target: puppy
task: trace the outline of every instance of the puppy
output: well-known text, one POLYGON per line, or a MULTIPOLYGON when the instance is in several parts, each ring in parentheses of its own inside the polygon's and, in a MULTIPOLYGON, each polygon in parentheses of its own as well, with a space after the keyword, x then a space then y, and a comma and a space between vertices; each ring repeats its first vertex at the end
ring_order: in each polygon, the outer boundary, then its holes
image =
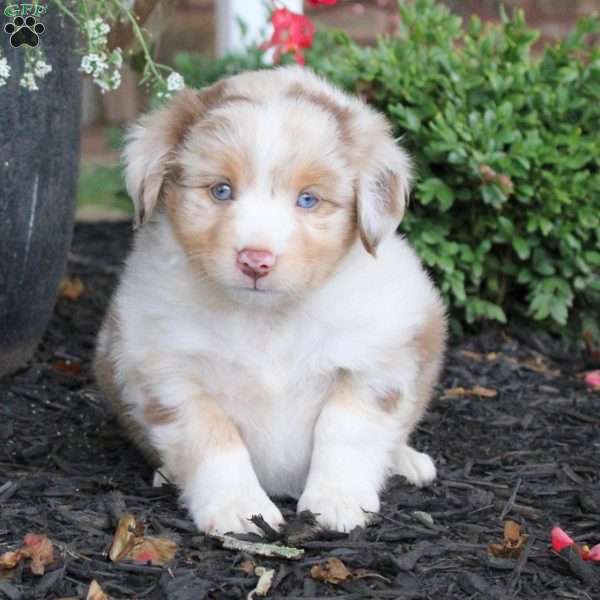
POLYGON ((409 192, 410 161, 393 140, 386 119, 357 99, 339 91, 306 69, 292 67, 237 75, 200 91, 183 90, 167 106, 142 118, 130 131, 124 154, 127 186, 134 203, 137 230, 133 249, 99 335, 95 363, 98 382, 131 435, 157 467, 177 484, 199 530, 212 533, 255 531, 249 517, 259 514, 275 528, 284 520, 269 495, 298 497, 298 510, 311 510, 324 528, 346 531, 366 524, 368 513, 380 510, 379 494, 389 474, 399 473, 416 485, 429 484, 437 473, 430 457, 411 448, 408 438, 425 410, 440 369, 446 334, 445 314, 440 298, 412 249, 395 231, 402 217, 409 192))

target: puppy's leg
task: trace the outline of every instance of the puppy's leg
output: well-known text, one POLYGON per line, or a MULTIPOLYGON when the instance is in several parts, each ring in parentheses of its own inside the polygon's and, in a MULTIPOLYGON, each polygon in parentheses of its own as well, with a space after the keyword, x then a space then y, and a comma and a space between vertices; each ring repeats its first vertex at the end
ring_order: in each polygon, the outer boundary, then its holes
POLYGON ((170 382, 159 386, 144 386, 140 403, 142 407, 141 416, 147 428, 149 440, 157 450, 165 470, 182 490, 182 495, 198 528, 203 532, 216 533, 257 531, 256 527, 248 520, 259 513, 272 527, 278 527, 283 521, 281 513, 262 489, 252 466, 249 453, 236 426, 211 397, 201 391, 197 385, 170 382))
MULTIPOLYGON (((443 310, 441 305, 435 305, 429 308, 424 324, 417 333, 409 346, 409 351, 415 363, 415 368, 408 371, 412 373, 404 390, 404 395, 400 395, 393 412, 401 427, 400 442, 395 452, 394 471, 403 476, 411 483, 419 487, 430 484, 437 476, 436 468, 430 456, 411 447, 408 442, 410 435, 422 417, 431 399, 434 386, 440 373, 446 338, 446 323, 443 310)), ((408 365, 411 361, 406 358, 398 364, 408 365)))
POLYGON ((404 394, 399 396, 399 401, 390 416, 401 424, 399 443, 394 453, 393 472, 403 476, 411 483, 419 487, 426 486, 435 480, 437 473, 433 460, 428 454, 418 451, 411 447, 408 442, 411 433, 422 416, 428 403, 431 392, 431 386, 426 384, 432 379, 421 379, 419 383, 407 387, 404 394))
POLYGON ((380 506, 379 491, 383 486, 388 469, 391 465, 392 452, 397 445, 398 425, 379 406, 372 391, 368 387, 356 382, 348 373, 340 376, 330 397, 323 408, 315 426, 312 459, 305 489, 298 503, 298 511, 309 510, 316 514, 320 526, 340 531, 349 531, 358 526, 364 526, 369 518, 365 511, 377 512, 380 506))
POLYGON ((428 485, 434 481, 437 475, 437 471, 434 462, 428 454, 420 452, 411 447, 408 442, 410 435, 422 417, 430 400, 434 383, 438 376, 439 368, 438 364, 431 364, 421 369, 419 380, 412 386, 413 391, 399 403, 398 410, 394 416, 402 425, 400 441, 395 453, 394 470, 397 474, 404 476, 409 482, 419 487, 428 485))

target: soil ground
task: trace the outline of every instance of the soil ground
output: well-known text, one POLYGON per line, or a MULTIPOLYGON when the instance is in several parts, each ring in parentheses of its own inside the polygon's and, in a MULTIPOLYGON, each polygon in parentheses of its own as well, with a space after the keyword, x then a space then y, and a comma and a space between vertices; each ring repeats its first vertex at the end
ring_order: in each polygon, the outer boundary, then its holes
POLYGON ((257 576, 247 573, 249 561, 276 570, 269 598, 422 599, 600 599, 600 564, 583 563, 576 553, 556 554, 549 546, 550 529, 558 524, 580 543, 600 544, 600 395, 587 389, 578 374, 592 365, 554 341, 523 330, 493 331, 452 342, 434 404, 413 439, 417 448, 433 455, 439 470, 438 480, 428 489, 416 489, 397 477, 391 480, 383 497, 383 512, 371 527, 345 535, 316 531, 306 519, 297 519, 291 500, 279 503, 290 524, 283 542, 306 550, 301 560, 272 559, 224 549, 219 541, 197 533, 172 487, 151 488, 151 471, 106 412, 90 371, 90 360, 98 327, 130 243, 130 227, 125 224, 78 224, 68 267, 70 277, 80 277, 86 289, 76 301, 61 297, 43 343, 29 366, 0 382, 0 553, 19 547, 26 532, 45 533, 55 544, 56 560, 42 577, 31 574, 28 563, 0 573, 0 599, 85 597, 92 578, 97 580, 110 598, 245 599, 256 584, 257 576), (146 524, 146 533, 171 538, 178 544, 175 558, 167 567, 108 561, 107 553, 118 517, 127 512, 146 524), (487 545, 502 542, 504 520, 514 519, 528 537, 519 558, 492 556, 487 545), (311 576, 311 568, 331 557, 339 558, 355 575, 338 584, 320 581, 311 576), (476 385, 497 392, 493 398, 483 390, 462 396, 457 388, 472 390, 476 385))

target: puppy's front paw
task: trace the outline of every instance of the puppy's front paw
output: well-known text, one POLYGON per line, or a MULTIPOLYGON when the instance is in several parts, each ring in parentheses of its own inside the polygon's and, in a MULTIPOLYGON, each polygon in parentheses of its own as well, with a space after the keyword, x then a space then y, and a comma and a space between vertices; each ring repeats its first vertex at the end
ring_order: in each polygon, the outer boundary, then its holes
POLYGON ((262 489, 251 491, 241 488, 230 496, 220 495, 213 499, 206 506, 196 506, 192 508, 192 514, 195 523, 199 530, 214 535, 221 535, 227 533, 262 533, 250 520, 253 515, 261 515, 265 521, 275 529, 279 528, 284 522, 283 516, 278 508, 268 497, 262 489))
POLYGON ((428 485, 435 480, 437 473, 436 468, 433 461, 429 455, 417 451, 408 445, 404 445, 398 449, 396 456, 396 469, 397 473, 405 477, 411 483, 419 487, 428 485))
POLYGON ((318 523, 322 528, 343 532, 349 532, 357 526, 364 527, 369 522, 371 512, 378 512, 380 507, 379 497, 376 491, 372 489, 346 489, 341 486, 329 484, 320 486, 314 485, 309 485, 298 501, 298 512, 309 510, 315 514, 318 523))

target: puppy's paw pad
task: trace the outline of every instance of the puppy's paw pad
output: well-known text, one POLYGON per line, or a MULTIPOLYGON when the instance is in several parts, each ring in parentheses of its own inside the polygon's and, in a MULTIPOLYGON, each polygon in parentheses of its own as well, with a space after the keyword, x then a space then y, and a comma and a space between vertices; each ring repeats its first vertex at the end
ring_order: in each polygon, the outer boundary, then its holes
POLYGON ((315 516, 318 524, 325 529, 343 532, 350 532, 356 527, 364 527, 370 522, 370 513, 375 513, 379 511, 380 504, 378 494, 373 490, 345 490, 331 486, 315 487, 306 489, 299 500, 297 509, 299 513, 305 510, 311 511, 315 516))
POLYGON ((195 523, 199 530, 212 535, 222 535, 226 533, 252 533, 261 534, 261 531, 249 520, 256 515, 261 515, 266 522, 274 529, 278 529, 285 522, 279 508, 263 493, 261 498, 261 494, 245 495, 213 502, 208 506, 193 511, 195 523))
POLYGON ((396 468, 397 473, 405 477, 411 483, 419 487, 428 485, 434 481, 437 475, 436 468, 433 461, 429 455, 418 451, 408 446, 405 446, 397 451, 396 468))

